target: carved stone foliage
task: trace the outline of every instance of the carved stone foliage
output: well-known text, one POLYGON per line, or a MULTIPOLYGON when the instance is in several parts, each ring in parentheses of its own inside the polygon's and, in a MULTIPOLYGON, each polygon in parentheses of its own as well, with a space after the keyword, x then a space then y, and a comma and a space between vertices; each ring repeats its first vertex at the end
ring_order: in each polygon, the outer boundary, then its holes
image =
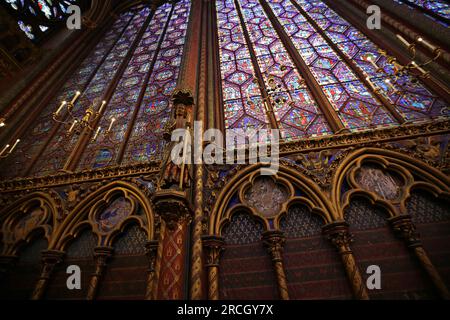
POLYGON ((343 148, 345 149, 327 150, 316 151, 302 154, 296 154, 282 159, 281 162, 284 165, 291 166, 295 168, 303 174, 307 176, 323 188, 325 189, 329 187, 334 173, 337 167, 349 152, 355 148, 343 148))
POLYGON ((253 185, 244 193, 244 202, 249 206, 255 209, 259 213, 265 217, 272 217, 277 215, 281 210, 283 204, 288 200, 290 191, 287 188, 280 184, 275 183, 271 177, 260 177, 255 180, 253 185))
POLYGON ((152 200, 154 210, 165 222, 167 226, 171 231, 175 230, 179 223, 187 219, 191 219, 193 210, 191 205, 188 200, 185 192, 170 190, 160 190, 153 195, 152 200))
POLYGON ((104 185, 119 178, 122 180, 132 180, 139 176, 144 180, 151 180, 153 175, 158 174, 160 167, 160 161, 155 161, 153 162, 122 166, 108 167, 95 170, 88 170, 72 173, 59 173, 49 176, 43 177, 19 178, 12 180, 0 182, 0 192, 12 192, 23 191, 28 192, 31 190, 35 190, 45 188, 52 188, 60 186, 69 186, 77 184, 82 184, 90 182, 98 182, 104 185))
POLYGON ((436 168, 440 169, 447 172, 449 168, 449 140, 448 135, 438 135, 425 137, 421 137, 414 139, 410 139, 399 141, 389 143, 389 147, 398 151, 404 152, 413 157, 421 160, 436 168))
POLYGON ((363 147, 374 146, 396 140, 404 140, 411 139, 412 136, 429 136, 433 134, 438 134, 442 133, 447 134, 450 129, 450 120, 434 121, 418 124, 403 125, 399 127, 378 129, 367 131, 339 134, 312 139, 302 139, 297 141, 284 143, 280 145, 280 154, 288 154, 301 153, 315 151, 319 151, 325 149, 356 147, 363 147))

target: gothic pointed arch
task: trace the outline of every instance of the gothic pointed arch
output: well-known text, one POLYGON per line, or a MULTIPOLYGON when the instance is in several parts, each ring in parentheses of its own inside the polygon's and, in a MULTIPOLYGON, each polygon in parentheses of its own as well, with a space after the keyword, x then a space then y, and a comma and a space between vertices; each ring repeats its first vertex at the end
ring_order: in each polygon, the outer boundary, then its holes
POLYGON ((149 241, 154 240, 155 234, 155 217, 149 200, 149 196, 136 185, 129 182, 120 181, 116 181, 101 187, 89 195, 70 212, 56 235, 54 240, 50 243, 50 248, 56 249, 57 248, 62 249, 67 243, 67 241, 73 238, 80 232, 89 226, 98 237, 98 246, 107 246, 114 242, 116 236, 122 232, 133 221, 145 230, 149 241))
POLYGON ((406 213, 406 201, 410 198, 411 191, 415 189, 426 189, 437 196, 448 198, 450 189, 450 181, 444 173, 423 161, 409 155, 391 150, 376 148, 364 148, 353 152, 347 156, 337 169, 332 183, 331 200, 337 210, 338 217, 342 218, 345 209, 353 196, 362 195, 371 201, 387 209, 391 217, 406 213))

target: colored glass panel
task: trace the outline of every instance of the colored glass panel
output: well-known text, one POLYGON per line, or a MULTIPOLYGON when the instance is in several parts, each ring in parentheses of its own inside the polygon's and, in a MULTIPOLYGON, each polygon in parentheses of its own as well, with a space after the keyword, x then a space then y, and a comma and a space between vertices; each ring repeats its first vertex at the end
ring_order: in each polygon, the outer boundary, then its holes
MULTIPOLYGON (((93 103, 96 102, 97 107, 102 100, 117 71, 123 60, 129 52, 131 46, 149 13, 149 8, 144 8, 135 15, 119 40, 115 45, 99 68, 95 75, 85 90, 79 90, 82 88, 73 88, 84 92, 75 105, 73 112, 77 117, 81 117, 85 114, 85 110, 93 103)), ((33 174, 40 175, 47 174, 62 169, 69 156, 75 147, 80 136, 74 135, 69 140, 66 135, 68 127, 62 126, 48 146, 39 160, 33 168, 33 174)), ((102 157, 102 161, 105 162, 106 157, 102 157)))
MULTIPOLYGON (((95 74, 99 66, 105 58, 120 36, 122 32, 129 22, 132 16, 128 13, 120 16, 119 18, 87 57, 83 61, 78 68, 44 109, 26 134, 22 139, 12 157, 2 160, 2 165, 0 168, 0 175, 3 177, 16 177, 20 175, 34 157, 44 145, 49 138, 52 130, 56 125, 51 116, 56 110, 63 100, 68 100, 69 97, 73 97, 76 91, 86 86, 95 74)), ((60 159, 56 159, 51 154, 42 161, 47 161, 51 163, 63 161, 60 159)), ((63 135, 59 135, 59 137, 56 141, 58 148, 64 145, 64 138, 60 144, 59 141, 63 135)))
POLYGON ((164 141, 162 137, 164 125, 170 120, 172 107, 170 100, 177 83, 184 47, 190 9, 190 0, 184 0, 176 3, 153 68, 151 72, 149 83, 146 89, 130 138, 128 142, 122 163, 126 164, 142 162, 161 158, 164 145, 164 141))
POLYGON ((381 89, 381 93, 395 106, 397 110, 406 120, 413 121, 429 120, 431 118, 445 118, 449 116, 450 112, 444 101, 427 89, 420 81, 409 75, 401 77, 391 86, 385 83, 386 76, 379 72, 368 60, 369 56, 376 62, 379 67, 385 69, 389 74, 393 74, 393 68, 379 52, 380 48, 373 43, 364 35, 321 1, 291 0, 301 6, 307 13, 333 41, 348 58, 353 60, 358 67, 363 70, 366 76, 381 89))
POLYGON ((99 125, 102 128, 96 141, 89 144, 83 155, 82 160, 79 165, 79 169, 97 168, 106 166, 117 160, 118 153, 123 142, 130 122, 147 74, 154 58, 158 43, 162 35, 165 24, 172 6, 167 3, 157 9, 139 44, 134 52, 133 56, 124 73, 111 100, 107 106, 99 125), (105 134, 113 117, 117 120, 109 134, 105 134))
MULTIPOLYGON (((362 82, 358 77, 333 49, 314 27, 289 0, 270 0, 269 4, 286 32, 291 38, 292 42, 307 65, 346 128, 352 130, 366 130, 374 127, 395 125, 396 121, 362 82)), ((349 34, 339 33, 343 37, 350 37, 359 39, 360 33, 349 34)), ((312 5, 304 6, 302 1, 302 7, 306 12, 312 5)), ((344 31, 336 23, 334 30, 344 31)), ((318 20, 313 16, 314 21, 321 25, 322 21, 318 20)))

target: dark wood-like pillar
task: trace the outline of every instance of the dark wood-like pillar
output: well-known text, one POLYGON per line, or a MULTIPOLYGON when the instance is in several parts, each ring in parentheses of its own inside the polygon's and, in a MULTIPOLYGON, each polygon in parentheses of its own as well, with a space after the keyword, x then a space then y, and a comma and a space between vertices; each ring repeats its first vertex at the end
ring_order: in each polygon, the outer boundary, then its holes
POLYGON ((350 245, 353 240, 353 237, 349 231, 347 222, 336 222, 326 225, 323 229, 324 234, 337 250, 341 258, 350 284, 355 298, 361 300, 368 300, 369 296, 359 269, 357 265, 352 251, 350 245))
POLYGON ((223 251, 225 243, 222 237, 215 236, 204 236, 202 239, 205 250, 206 256, 206 267, 208 271, 208 300, 219 300, 219 270, 220 258, 223 251))
POLYGON ((148 271, 146 291, 145 298, 146 300, 150 300, 154 297, 153 293, 154 285, 155 287, 156 274, 155 269, 157 253, 159 245, 158 241, 149 241, 146 245, 146 253, 148 260, 148 271))
POLYGON ((104 274, 105 269, 107 265, 107 260, 113 255, 114 249, 111 247, 98 247, 94 249, 95 270, 91 277, 88 290, 87 296, 87 300, 94 300, 98 291, 99 284, 104 274))
POLYGON ((280 298, 284 300, 289 300, 289 294, 285 272, 284 268, 283 257, 283 249, 285 242, 285 237, 283 232, 277 231, 268 231, 263 234, 263 242, 269 253, 271 257, 276 275, 279 294, 280 298))
POLYGON ((427 253, 423 246, 422 242, 410 215, 402 215, 389 219, 390 224, 397 237, 402 239, 418 260, 421 266, 428 276, 439 293, 442 298, 446 300, 450 300, 450 294, 446 286, 439 273, 429 258, 427 253))
POLYGON ((36 285, 33 293, 31 299, 34 300, 40 300, 44 295, 48 285, 50 279, 56 265, 62 262, 64 257, 65 253, 60 251, 54 251, 51 250, 42 252, 42 261, 43 265, 40 277, 36 285))

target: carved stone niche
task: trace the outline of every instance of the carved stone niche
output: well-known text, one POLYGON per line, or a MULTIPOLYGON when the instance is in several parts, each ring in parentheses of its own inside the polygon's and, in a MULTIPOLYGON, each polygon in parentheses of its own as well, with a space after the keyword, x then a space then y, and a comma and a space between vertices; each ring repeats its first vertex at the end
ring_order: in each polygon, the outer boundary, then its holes
POLYGON ((393 165, 387 165, 370 162, 361 164, 351 171, 349 177, 350 183, 354 188, 358 188, 371 193, 384 200, 394 202, 400 202, 404 194, 404 190, 407 185, 413 181, 413 179, 407 171, 393 165))
POLYGON ((160 215, 165 222, 169 230, 175 230, 177 226, 180 223, 185 220, 189 220, 192 216, 192 207, 188 199, 186 192, 179 191, 173 190, 160 190, 155 193, 152 198, 152 201, 156 214, 160 215))
POLYGON ((283 209, 283 205, 287 203, 291 195, 289 188, 275 181, 272 177, 264 176, 259 176, 251 184, 243 188, 243 192, 241 195, 241 199, 243 203, 252 208, 260 215, 266 218, 276 217, 283 209))

